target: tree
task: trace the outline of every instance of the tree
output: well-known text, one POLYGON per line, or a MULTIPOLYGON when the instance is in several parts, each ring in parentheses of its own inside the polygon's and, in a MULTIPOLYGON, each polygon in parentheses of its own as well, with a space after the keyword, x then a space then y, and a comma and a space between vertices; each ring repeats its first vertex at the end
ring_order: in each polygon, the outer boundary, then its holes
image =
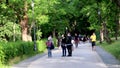
POLYGON ((21 35, 20 37, 21 34, 19 26, 16 22, 16 16, 14 15, 14 11, 10 8, 8 6, 8 0, 6 5, 6 1, 1 1, 0 6, 1 6, 0 9, 1 13, 0 14, 0 27, 1 25, 0 30, 0 40, 3 41, 13 41, 13 39, 17 39, 18 40, 19 39, 20 40, 21 35), (15 27, 16 28, 13 28, 13 24, 15 27), (17 35, 17 37, 14 36, 17 35), (14 33, 14 31, 15 31, 15 32, 14 33))
MULTIPOLYGON (((15 39, 16 32, 19 32, 19 36, 21 34, 23 42, 24 41, 32 41, 33 33, 33 26, 35 23, 36 27, 36 32, 37 38, 40 38, 41 36, 46 37, 50 32, 53 36, 57 36, 57 34, 60 34, 65 33, 66 27, 69 29, 67 30, 73 33, 89 34, 90 30, 94 30, 95 28, 96 32, 101 36, 98 38, 104 37, 104 38, 108 43, 111 42, 111 37, 114 37, 115 35, 116 40, 119 35, 119 18, 120 12, 119 7, 119 0, 92 0, 88 1, 82 0, 34 0, 34 14, 33 16, 32 11, 31 0, 3 0, 1 1, 0 2, 0 9, 1 11, 0 18, 1 16, 0 21, 1 21, 0 26, 2 26, 0 32, 1 30, 1 34, 0 38, 8 40, 13 38, 15 39), (13 23, 17 29, 18 27, 19 29, 14 30, 13 33, 10 33, 12 25, 13 23), (3 29, 2 28, 9 25, 10 29, 9 28, 3 29), (102 12, 99 15, 98 11, 102 12), (9 33, 5 32, 6 30, 10 32, 9 33), (35 20, 34 21, 34 22, 31 21, 35 20), (20 31, 21 28, 21 33, 20 31), (11 25, 10 23, 11 21, 11 25), (6 22, 8 23, 5 23, 6 22)), ((14 29, 13 27, 12 29, 14 29)))

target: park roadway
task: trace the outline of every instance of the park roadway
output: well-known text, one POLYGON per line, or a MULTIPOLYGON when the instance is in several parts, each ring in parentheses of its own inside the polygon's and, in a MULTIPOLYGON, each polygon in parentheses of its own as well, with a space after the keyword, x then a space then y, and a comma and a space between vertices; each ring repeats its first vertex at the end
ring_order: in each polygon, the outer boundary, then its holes
MULTIPOLYGON (((73 53, 72 57, 66 57, 68 56, 64 57, 61 57, 61 48, 57 48, 52 51, 53 53, 52 52, 52 57, 50 58, 47 57, 47 54, 43 54, 42 56, 40 55, 38 55, 22 62, 18 64, 13 66, 13 68, 108 68, 108 67, 103 61, 96 51, 92 51, 91 46, 91 44, 87 42, 88 43, 80 43, 78 47, 79 48, 75 48, 73 49, 73 53)), ((113 68, 117 68, 119 67, 115 67, 113 68)))

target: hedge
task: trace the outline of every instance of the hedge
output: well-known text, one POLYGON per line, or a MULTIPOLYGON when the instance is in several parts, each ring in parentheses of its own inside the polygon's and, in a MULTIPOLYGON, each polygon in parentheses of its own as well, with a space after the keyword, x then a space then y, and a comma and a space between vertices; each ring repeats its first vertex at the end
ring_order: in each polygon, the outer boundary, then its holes
POLYGON ((46 49, 44 41, 39 41, 35 42, 37 43, 37 49, 38 50, 34 51, 34 43, 32 42, 23 42, 19 41, 21 42, 1 42, 0 45, 0 64, 8 64, 10 59, 14 59, 16 57, 21 57, 25 55, 37 54, 42 52, 46 49))

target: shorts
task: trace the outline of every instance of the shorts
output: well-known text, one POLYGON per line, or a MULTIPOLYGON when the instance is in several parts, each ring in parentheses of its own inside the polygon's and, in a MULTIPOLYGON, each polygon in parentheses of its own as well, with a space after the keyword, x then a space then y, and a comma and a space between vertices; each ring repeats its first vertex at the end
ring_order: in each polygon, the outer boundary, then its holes
POLYGON ((92 47, 96 45, 95 42, 92 42, 92 47))

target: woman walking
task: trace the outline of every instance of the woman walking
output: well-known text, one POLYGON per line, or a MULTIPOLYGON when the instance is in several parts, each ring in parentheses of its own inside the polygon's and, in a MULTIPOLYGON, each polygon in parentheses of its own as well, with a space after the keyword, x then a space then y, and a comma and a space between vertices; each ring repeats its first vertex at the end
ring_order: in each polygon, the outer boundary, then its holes
POLYGON ((52 57, 52 53, 51 49, 52 43, 49 39, 46 43, 48 52, 48 57, 52 57))
POLYGON ((96 36, 94 32, 90 37, 92 44, 92 50, 95 51, 96 41, 96 36))
POLYGON ((64 34, 63 34, 61 39, 61 43, 62 53, 62 57, 66 56, 66 45, 65 44, 66 40, 64 34))

